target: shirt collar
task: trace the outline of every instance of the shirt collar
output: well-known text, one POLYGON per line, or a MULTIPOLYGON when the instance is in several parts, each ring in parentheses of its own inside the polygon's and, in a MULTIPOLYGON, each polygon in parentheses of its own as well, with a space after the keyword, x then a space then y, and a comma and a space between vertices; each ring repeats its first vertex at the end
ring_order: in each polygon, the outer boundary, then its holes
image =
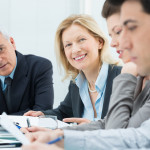
POLYGON ((107 63, 103 62, 102 66, 96 81, 95 85, 96 89, 98 92, 102 92, 104 89, 106 82, 108 74, 108 70, 109 66, 107 63))
MULTIPOLYGON (((108 67, 109 65, 107 63, 103 62, 102 66, 96 81, 95 85, 96 89, 98 92, 102 92, 105 86, 107 78, 108 72, 108 67)), ((80 89, 82 86, 85 82, 86 78, 83 72, 81 71, 77 76, 75 79, 76 84, 80 89)))
POLYGON ((80 72, 75 79, 76 84, 79 88, 82 87, 82 86, 85 82, 86 78, 83 72, 81 70, 80 72))

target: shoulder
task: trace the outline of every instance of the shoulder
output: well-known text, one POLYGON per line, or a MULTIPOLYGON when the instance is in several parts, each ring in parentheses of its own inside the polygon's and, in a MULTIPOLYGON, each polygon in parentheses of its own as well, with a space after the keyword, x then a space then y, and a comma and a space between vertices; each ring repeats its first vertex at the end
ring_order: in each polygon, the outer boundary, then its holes
POLYGON ((51 63, 50 60, 46 59, 46 58, 34 55, 24 55, 24 56, 28 62, 32 62, 41 63, 51 63))
POLYGON ((17 71, 18 69, 24 71, 25 73, 25 71, 31 74, 34 73, 40 73, 47 72, 51 74, 52 74, 53 70, 53 67, 51 62, 49 62, 51 61, 47 59, 39 56, 28 54, 30 55, 24 55, 17 51, 16 50, 17 60, 17 71))
POLYGON ((23 61, 27 61, 25 62, 29 65, 27 66, 34 66, 32 65, 41 66, 48 66, 52 67, 52 65, 51 61, 46 58, 34 55, 30 54, 26 55, 24 55, 18 52, 15 53, 17 53, 17 57, 20 57, 17 59, 21 59, 23 61))

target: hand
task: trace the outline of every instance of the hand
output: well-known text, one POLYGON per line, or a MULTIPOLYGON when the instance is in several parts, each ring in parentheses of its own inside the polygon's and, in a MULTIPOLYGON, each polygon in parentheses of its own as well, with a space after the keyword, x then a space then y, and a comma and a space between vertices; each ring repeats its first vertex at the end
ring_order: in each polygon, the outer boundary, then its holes
POLYGON ((61 147, 55 144, 50 145, 36 142, 33 143, 29 145, 24 145, 22 146, 22 150, 64 150, 64 148, 63 147, 65 146, 63 146, 61 147))
POLYGON ((32 117, 44 116, 44 113, 40 111, 33 111, 31 110, 29 111, 25 113, 24 112, 24 116, 34 116, 32 117))
POLYGON ((65 122, 74 122, 79 124, 79 125, 87 123, 90 123, 91 121, 87 119, 83 118, 66 118, 62 120, 65 122))
POLYGON ((137 71, 137 67, 136 64, 133 63, 133 62, 129 62, 125 64, 124 65, 121 71, 121 75, 123 73, 128 73, 134 75, 132 76, 137 76, 138 75, 137 71))
POLYGON ((26 128, 28 127, 24 127, 20 128, 21 132, 25 133, 34 132, 41 131, 45 131, 50 132, 52 130, 50 129, 45 128, 41 127, 34 126, 30 127, 26 128))
POLYGON ((55 130, 52 130, 48 132, 49 131, 40 131, 32 133, 31 132, 26 134, 27 138, 32 142, 37 142, 46 143, 55 139, 59 137, 64 135, 64 134, 63 130, 59 129, 55 130))

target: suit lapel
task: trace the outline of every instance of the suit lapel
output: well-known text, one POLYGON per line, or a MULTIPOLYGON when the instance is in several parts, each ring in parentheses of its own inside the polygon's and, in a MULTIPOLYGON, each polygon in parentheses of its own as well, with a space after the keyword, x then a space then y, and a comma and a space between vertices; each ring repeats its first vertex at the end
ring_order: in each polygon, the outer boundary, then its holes
POLYGON ((112 90, 113 80, 116 76, 120 74, 121 70, 121 67, 117 69, 118 68, 114 68, 116 67, 112 65, 109 65, 108 75, 107 80, 105 93, 104 100, 103 108, 102 113, 101 119, 103 119, 106 115, 108 110, 110 98, 112 90))
POLYGON ((28 67, 26 63, 26 61, 23 55, 17 52, 16 51, 17 57, 17 65, 14 76, 12 83, 11 92, 12 112, 17 112, 21 103, 22 99, 22 98, 24 95, 26 87, 28 83, 27 73, 28 69, 28 67))
POLYGON ((79 93, 79 89, 76 84, 72 83, 74 93, 73 91, 73 107, 72 105, 73 109, 72 110, 74 111, 73 114, 74 117, 82 117, 83 112, 84 108, 84 106, 79 93))
POLYGON ((78 107, 77 105, 78 109, 78 113, 79 112, 77 115, 79 116, 76 116, 81 118, 83 113, 84 107, 83 103, 80 97, 78 98, 79 102, 78 100, 78 107))

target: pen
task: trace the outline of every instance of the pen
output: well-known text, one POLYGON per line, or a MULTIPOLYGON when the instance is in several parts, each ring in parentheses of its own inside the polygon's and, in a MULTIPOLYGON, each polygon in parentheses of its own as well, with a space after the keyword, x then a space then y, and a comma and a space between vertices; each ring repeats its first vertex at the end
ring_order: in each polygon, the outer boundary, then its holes
POLYGON ((48 144, 53 144, 63 139, 64 137, 65 136, 61 136, 47 143, 48 144))
POLYGON ((22 128, 19 126, 19 125, 15 124, 18 129, 22 128))
POLYGON ((18 122, 14 122, 14 123, 19 130, 21 127, 21 125, 20 127, 18 122))
POLYGON ((30 121, 28 117, 26 121, 27 121, 27 126, 30 127, 31 127, 30 121))

